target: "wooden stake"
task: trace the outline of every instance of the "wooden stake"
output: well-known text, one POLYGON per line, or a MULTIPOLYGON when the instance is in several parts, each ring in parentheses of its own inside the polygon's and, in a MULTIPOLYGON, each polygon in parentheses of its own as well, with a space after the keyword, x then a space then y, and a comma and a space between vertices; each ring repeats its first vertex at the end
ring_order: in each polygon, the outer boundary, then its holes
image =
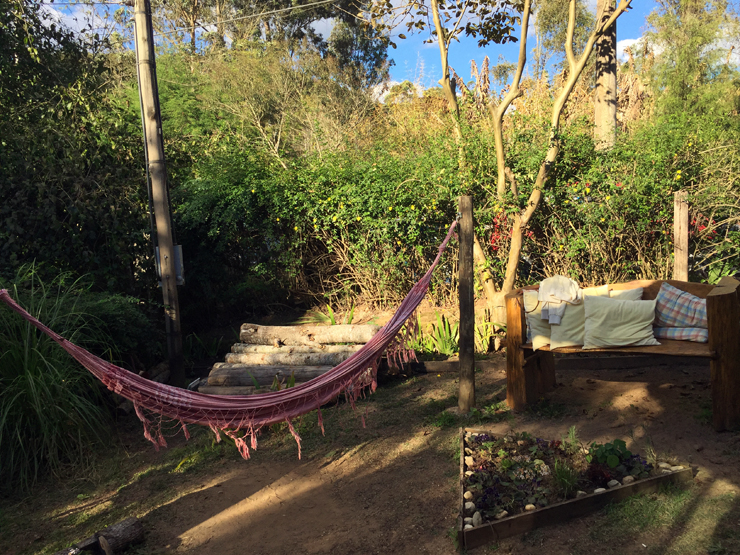
POLYGON ((674 193, 674 266, 673 279, 680 281, 688 281, 688 258, 689 248, 688 231, 689 219, 687 198, 687 194, 684 190, 674 193))
POLYGON ((137 67, 147 165, 151 181, 151 197, 156 227, 157 244, 159 248, 162 287, 168 350, 171 375, 171 383, 181 386, 185 383, 179 304, 176 279, 176 269, 164 153, 158 94, 151 15, 150 0, 134 0, 135 41, 137 60, 137 67))
POLYGON ((461 196, 460 201, 460 214, 459 239, 460 243, 459 254, 459 310, 460 314, 459 333, 459 349, 460 369, 458 407, 461 414, 469 412, 475 404, 474 352, 475 338, 475 324, 473 266, 473 205, 471 196, 461 196))

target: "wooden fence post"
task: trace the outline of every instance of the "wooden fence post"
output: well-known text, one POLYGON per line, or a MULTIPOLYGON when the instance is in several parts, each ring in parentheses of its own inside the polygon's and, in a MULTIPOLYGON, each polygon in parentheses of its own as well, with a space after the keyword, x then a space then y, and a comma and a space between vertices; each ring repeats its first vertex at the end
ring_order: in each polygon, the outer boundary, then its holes
POLYGON ((688 258, 689 250, 688 231, 689 219, 687 197, 687 193, 684 191, 674 192, 674 265, 673 280, 688 281, 688 258))
POLYGON ((459 361, 460 367, 458 405, 460 414, 469 412, 475 404, 475 380, 474 376, 475 366, 474 354, 475 342, 474 282, 473 273, 473 238, 474 234, 473 217, 473 205, 471 196, 461 196, 460 200, 459 253, 459 278, 458 282, 460 319, 459 326, 459 361))

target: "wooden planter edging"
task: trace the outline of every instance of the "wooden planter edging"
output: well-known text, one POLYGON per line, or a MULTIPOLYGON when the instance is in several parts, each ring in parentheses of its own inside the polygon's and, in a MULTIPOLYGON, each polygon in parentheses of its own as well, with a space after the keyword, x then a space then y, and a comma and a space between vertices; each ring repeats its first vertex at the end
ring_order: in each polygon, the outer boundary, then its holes
POLYGON ((465 500, 463 496, 465 491, 464 475, 465 432, 488 433, 488 430, 468 428, 460 428, 460 515, 458 519, 457 536, 459 549, 472 549, 496 541, 533 530, 540 527, 564 522, 572 518, 596 511, 613 502, 619 501, 640 493, 651 493, 657 491, 661 484, 690 482, 693 478, 693 470, 689 468, 637 481, 625 486, 621 486, 599 493, 594 493, 574 499, 565 501, 534 510, 508 517, 465 530, 464 525, 464 506, 465 500))

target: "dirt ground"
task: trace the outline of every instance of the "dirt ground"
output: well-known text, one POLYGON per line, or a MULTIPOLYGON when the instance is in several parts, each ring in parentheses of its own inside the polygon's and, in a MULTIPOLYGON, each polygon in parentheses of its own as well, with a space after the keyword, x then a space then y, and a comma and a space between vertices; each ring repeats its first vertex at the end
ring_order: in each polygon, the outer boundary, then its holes
MULTIPOLYGON (((265 434, 252 460, 241 460, 230 445, 214 446, 206 430, 186 445, 181 437, 172 441, 173 448, 155 452, 140 436, 135 422, 128 422, 116 467, 66 481, 44 494, 0 504, 0 554, 50 553, 94 530, 132 515, 140 516, 147 532, 145 542, 129 553, 223 555, 249 553, 253 555, 455 553, 454 530, 459 505, 457 435, 460 424, 487 428, 497 435, 513 429, 549 439, 561 438, 573 424, 584 443, 624 439, 630 448, 643 454, 647 445, 695 469, 695 481, 674 518, 666 526, 652 527, 635 524, 614 528, 614 514, 610 510, 477 549, 472 552, 523 553, 735 553, 740 541, 734 531, 740 523, 737 494, 740 484, 740 433, 717 433, 710 427, 709 365, 681 365, 667 357, 638 368, 595 370, 565 358, 557 363, 558 388, 534 411, 510 416, 496 423, 445 416, 444 409, 456 405, 455 374, 426 374, 390 381, 360 403, 354 412, 345 404, 324 410, 326 436, 320 435, 310 414, 298 427, 303 439, 302 459, 298 460, 296 444, 284 429, 265 434)), ((482 408, 505 397, 505 357, 496 353, 492 370, 476 373, 477 401, 482 408)))

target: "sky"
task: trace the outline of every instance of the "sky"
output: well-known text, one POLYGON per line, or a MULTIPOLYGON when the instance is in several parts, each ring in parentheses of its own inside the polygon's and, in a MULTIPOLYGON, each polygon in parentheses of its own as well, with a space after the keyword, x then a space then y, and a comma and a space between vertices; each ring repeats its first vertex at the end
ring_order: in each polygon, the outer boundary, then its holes
MULTIPOLYGON (((413 35, 406 33, 407 39, 400 39, 397 34, 405 31, 405 27, 396 29, 393 40, 397 44, 397 49, 389 48, 389 57, 396 63, 390 70, 391 82, 399 82, 409 80, 424 88, 434 87, 441 76, 441 64, 438 43, 423 44, 429 36, 428 31, 418 32, 413 35)), ((484 48, 479 48, 476 39, 463 37, 459 41, 451 44, 449 55, 449 64, 466 82, 471 78, 470 61, 474 59, 479 66, 487 54, 492 65, 498 63, 500 56, 512 63, 517 62, 519 45, 515 42, 504 45, 492 44, 484 48)), ((654 0, 633 0, 632 8, 619 17, 617 24, 618 58, 624 59, 623 48, 636 42, 643 34, 646 28, 646 17, 655 7, 654 0)), ((68 4, 69 0, 61 0, 51 4, 46 0, 47 9, 54 15, 55 19, 74 29, 80 29, 89 18, 84 13, 90 9, 80 5, 68 4)), ((314 24, 315 29, 327 38, 333 25, 331 21, 323 20, 314 24)), ((122 0, 102 0, 110 3, 110 6, 96 5, 96 10, 114 10, 121 5, 116 2, 122 0)), ((529 48, 535 47, 530 25, 529 48)), ((596 0, 586 0, 591 9, 595 11, 596 0)))
MULTIPOLYGON (((426 88, 437 86, 437 82, 441 76, 441 63, 438 45, 434 42, 430 44, 422 44, 429 35, 427 31, 408 37, 404 40, 396 38, 397 49, 389 49, 389 58, 394 59, 395 65, 390 71, 392 80, 398 82, 409 80, 426 88)), ((449 54, 449 64, 465 82, 470 79, 470 63, 473 59, 479 67, 486 54, 494 65, 502 55, 508 62, 517 63, 519 43, 500 45, 492 44, 484 48, 479 48, 476 39, 462 38, 460 43, 452 43, 449 54)), ((646 28, 646 17, 655 7, 653 0, 633 0, 631 9, 619 17, 617 25, 618 56, 624 60, 623 48, 636 42, 643 34, 646 28)), ((528 45, 534 46, 533 36, 529 34, 528 45)))

